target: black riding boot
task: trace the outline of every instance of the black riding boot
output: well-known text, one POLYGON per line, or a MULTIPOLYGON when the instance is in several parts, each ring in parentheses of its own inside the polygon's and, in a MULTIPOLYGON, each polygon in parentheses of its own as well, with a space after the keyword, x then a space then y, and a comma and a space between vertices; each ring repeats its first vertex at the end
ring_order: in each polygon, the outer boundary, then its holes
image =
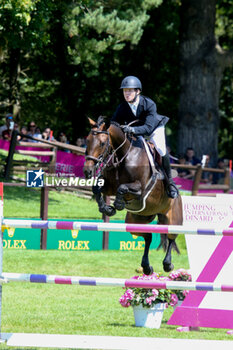
POLYGON ((178 187, 177 189, 176 185, 173 180, 171 172, 170 161, 169 156, 167 153, 166 155, 162 157, 162 164, 165 174, 165 179, 167 192, 168 196, 172 198, 176 198, 179 194, 178 187))

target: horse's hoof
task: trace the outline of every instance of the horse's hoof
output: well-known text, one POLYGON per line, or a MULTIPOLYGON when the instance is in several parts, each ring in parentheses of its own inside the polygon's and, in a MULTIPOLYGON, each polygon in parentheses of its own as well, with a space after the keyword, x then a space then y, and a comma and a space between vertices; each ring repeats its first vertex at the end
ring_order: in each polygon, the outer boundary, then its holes
POLYGON ((116 200, 113 205, 114 205, 115 209, 119 211, 123 210, 125 207, 125 203, 122 201, 118 201, 116 200))
POLYGON ((140 267, 135 270, 137 273, 143 274, 141 273, 143 273, 143 269, 144 268, 140 267))
POLYGON ((163 268, 165 272, 169 272, 173 270, 174 269, 174 265, 172 263, 166 264, 168 263, 163 263, 163 268))
POLYGON ((144 267, 143 268, 143 273, 146 275, 152 275, 154 271, 152 266, 146 266, 144 267))
POLYGON ((116 211, 114 207, 112 206, 105 206, 105 210, 104 213, 108 216, 112 216, 116 214, 116 211))

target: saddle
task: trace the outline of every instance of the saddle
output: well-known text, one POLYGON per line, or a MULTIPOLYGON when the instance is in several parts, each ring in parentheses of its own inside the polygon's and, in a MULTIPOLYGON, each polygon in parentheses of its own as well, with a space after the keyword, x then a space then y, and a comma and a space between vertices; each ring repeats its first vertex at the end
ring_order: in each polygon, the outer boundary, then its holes
POLYGON ((160 169, 157 170, 161 170, 162 168, 162 158, 161 156, 157 151, 153 143, 152 143, 148 141, 146 142, 153 157, 155 167, 160 169))

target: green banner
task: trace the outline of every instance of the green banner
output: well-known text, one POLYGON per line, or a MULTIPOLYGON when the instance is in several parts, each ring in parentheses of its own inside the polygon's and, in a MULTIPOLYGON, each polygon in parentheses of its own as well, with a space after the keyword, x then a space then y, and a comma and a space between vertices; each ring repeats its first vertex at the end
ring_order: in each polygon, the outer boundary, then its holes
MULTIPOLYGON (((103 242, 103 232, 99 231, 65 230, 47 229, 47 249, 53 249, 63 251, 79 251, 102 250, 103 242)), ((18 229, 11 229, 5 230, 3 234, 3 248, 8 249, 40 249, 41 229, 18 229)), ((109 250, 144 250, 145 243, 143 237, 138 237, 127 232, 113 232, 109 232, 109 250)), ((160 243, 160 234, 153 234, 153 238, 151 246, 152 249, 156 249, 160 243)), ((84 220, 88 222, 103 222, 100 220, 84 220)), ((119 223, 124 221, 110 221, 119 223)), ((36 221, 40 219, 32 219, 36 221)), ((83 220, 75 220, 78 221, 85 221, 83 220)), ((62 220, 63 221, 70 221, 68 220, 62 220)))

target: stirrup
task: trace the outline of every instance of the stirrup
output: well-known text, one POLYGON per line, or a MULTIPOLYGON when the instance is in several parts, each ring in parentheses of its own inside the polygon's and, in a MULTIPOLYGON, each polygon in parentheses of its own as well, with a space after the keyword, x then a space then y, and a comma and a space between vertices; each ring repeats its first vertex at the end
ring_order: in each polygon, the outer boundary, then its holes
POLYGON ((179 195, 179 191, 174 182, 173 181, 169 181, 168 185, 167 186, 167 194, 170 198, 174 198, 173 199, 178 197, 179 195))

